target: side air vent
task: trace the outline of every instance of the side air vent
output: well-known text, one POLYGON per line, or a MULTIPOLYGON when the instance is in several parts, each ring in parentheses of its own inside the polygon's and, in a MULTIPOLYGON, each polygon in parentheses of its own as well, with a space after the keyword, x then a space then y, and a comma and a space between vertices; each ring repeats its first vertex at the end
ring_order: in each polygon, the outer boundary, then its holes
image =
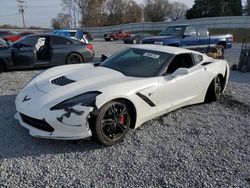
POLYGON ((51 81, 51 83, 56 85, 63 86, 76 82, 75 80, 68 79, 67 77, 63 76, 56 78, 51 81))

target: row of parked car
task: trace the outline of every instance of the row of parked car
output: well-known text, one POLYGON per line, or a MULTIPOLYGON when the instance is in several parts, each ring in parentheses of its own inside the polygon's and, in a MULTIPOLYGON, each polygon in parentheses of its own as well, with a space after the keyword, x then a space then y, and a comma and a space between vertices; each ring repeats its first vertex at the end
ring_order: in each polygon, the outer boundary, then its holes
POLYGON ((186 48, 206 53, 213 51, 219 51, 223 59, 224 54, 224 50, 232 47, 233 39, 233 35, 228 34, 226 35, 213 35, 215 36, 210 35, 208 29, 203 25, 176 25, 168 27, 164 30, 157 36, 147 33, 139 33, 133 34, 125 32, 119 31, 115 31, 111 33, 104 35, 105 41, 112 41, 122 39, 124 43, 135 44, 154 44, 159 45, 172 46, 186 48))
MULTIPOLYGON (((3 39, 0 39, 0 71, 23 68, 47 67, 65 64, 79 63, 92 61, 94 57, 94 52, 92 44, 90 42, 94 37, 88 32, 87 32, 82 29, 76 30, 55 30, 49 34, 35 34, 27 32, 8 36, 7 33, 0 33, 3 39)), ((105 41, 123 40, 125 43, 140 44, 151 44, 171 46, 186 48, 206 53, 216 54, 215 58, 224 58, 224 50, 232 47, 233 37, 232 35, 221 35, 211 36, 205 26, 179 25, 171 26, 164 30, 157 36, 147 33, 137 33, 135 34, 119 31, 114 32, 104 35, 105 41)))

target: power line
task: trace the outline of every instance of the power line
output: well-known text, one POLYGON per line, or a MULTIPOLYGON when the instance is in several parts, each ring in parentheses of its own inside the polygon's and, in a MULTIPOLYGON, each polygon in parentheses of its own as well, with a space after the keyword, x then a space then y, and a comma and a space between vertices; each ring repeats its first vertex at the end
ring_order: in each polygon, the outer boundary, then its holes
POLYGON ((20 4, 18 5, 19 13, 22 14, 23 27, 25 30, 25 20, 24 16, 25 10, 27 7, 25 4, 27 3, 23 0, 15 0, 20 4))
POLYGON ((6 17, 10 16, 19 15, 19 13, 14 13, 12 14, 0 15, 0 17, 6 17))

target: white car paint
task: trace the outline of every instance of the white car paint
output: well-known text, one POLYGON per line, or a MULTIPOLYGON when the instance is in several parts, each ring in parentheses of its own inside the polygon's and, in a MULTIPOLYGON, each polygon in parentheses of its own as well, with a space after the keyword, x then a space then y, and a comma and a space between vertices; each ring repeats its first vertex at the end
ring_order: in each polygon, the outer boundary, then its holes
MULTIPOLYGON (((120 98, 126 99, 132 102, 136 110, 136 123, 134 128, 138 127, 145 122, 151 119, 181 107, 193 104, 204 102, 205 96, 209 85, 214 78, 220 73, 225 78, 227 84, 229 73, 229 68, 227 62, 223 60, 216 60, 200 53, 203 57, 203 61, 197 65, 191 68, 186 73, 185 70, 178 70, 172 74, 164 76, 146 78, 132 77, 128 77, 117 71, 103 67, 94 67, 93 64, 86 64, 68 65, 51 68, 32 80, 18 95, 15 102, 17 111, 16 118, 22 126, 28 129, 32 136, 56 139, 80 139, 90 137, 92 134, 88 123, 88 119, 92 110, 93 112, 93 107, 84 107, 77 105, 72 108, 85 113, 79 115, 73 114, 68 118, 64 116, 66 110, 61 110, 51 111, 50 108, 66 100, 83 93, 90 91, 99 91, 103 93, 96 97, 95 105, 97 110, 109 101, 120 98), (48 124, 54 128, 54 132, 47 132, 33 127, 22 120, 20 113, 39 120, 45 120, 48 124), (61 76, 65 76, 69 79, 75 80, 76 82, 63 86, 53 85, 51 81, 61 76), (139 93, 145 95, 156 106, 151 106, 136 94, 139 93), (205 62, 214 62, 205 66, 200 65, 205 62), (60 116, 64 118, 62 122, 57 121, 60 116), (25 97, 30 100, 24 101, 25 97)), ((148 45, 138 45, 133 47, 171 53, 176 55, 184 53, 199 53, 184 49, 166 46, 148 45)))

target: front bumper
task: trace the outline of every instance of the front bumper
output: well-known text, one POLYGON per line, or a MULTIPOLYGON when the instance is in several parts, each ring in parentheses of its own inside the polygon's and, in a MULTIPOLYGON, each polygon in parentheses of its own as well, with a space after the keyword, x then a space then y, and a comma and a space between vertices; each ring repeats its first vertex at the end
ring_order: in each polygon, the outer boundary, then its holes
POLYGON ((50 110, 49 104, 53 103, 53 97, 45 93, 39 91, 33 87, 31 90, 25 90, 18 95, 16 99, 16 106, 17 112, 15 117, 21 125, 29 130, 30 135, 36 137, 54 139, 58 139, 71 140, 87 138, 93 135, 92 134, 89 125, 88 119, 93 108, 79 105, 74 106, 70 109, 56 110, 50 110), (23 100, 24 96, 29 96, 30 100, 25 102, 23 100))
MULTIPOLYGON (((51 130, 41 129, 41 124, 40 127, 28 122, 22 118, 23 115, 19 112, 17 112, 15 116, 15 117, 21 125, 29 130, 29 134, 32 136, 42 138, 54 139, 69 140, 84 139, 92 136, 92 134, 88 124, 87 120, 83 119, 80 120, 81 125, 72 125, 66 124, 66 122, 60 123, 62 122, 58 121, 58 117, 52 118, 54 119, 49 119, 49 120, 45 118, 42 120, 37 119, 33 117, 29 118, 35 119, 39 122, 43 121, 47 123, 52 129, 51 130)), ((72 120, 68 120, 69 122, 71 121, 75 121, 73 118, 72 120)), ((24 115, 28 117, 30 116, 24 115)))

